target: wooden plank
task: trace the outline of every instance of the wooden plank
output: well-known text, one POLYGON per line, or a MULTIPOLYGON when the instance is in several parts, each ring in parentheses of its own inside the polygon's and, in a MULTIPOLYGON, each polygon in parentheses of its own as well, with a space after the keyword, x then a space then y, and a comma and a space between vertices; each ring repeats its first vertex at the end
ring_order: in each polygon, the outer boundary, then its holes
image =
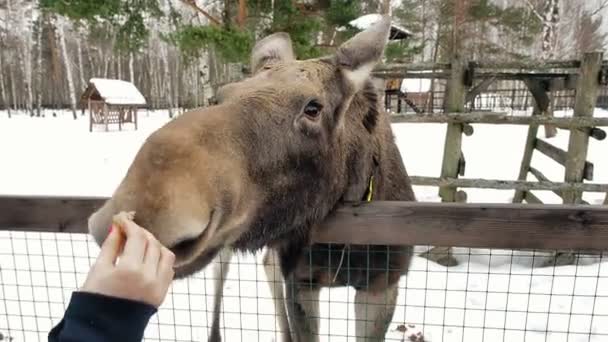
MULTIPOLYGON (((446 178, 457 178, 459 174, 460 164, 462 153, 461 149, 463 128, 461 123, 448 123, 447 127, 442 164, 441 177, 446 178)), ((457 57, 452 61, 452 66, 451 75, 448 84, 444 107, 445 112, 449 113, 456 112, 464 112, 465 106, 466 88, 464 84, 464 76, 466 72, 467 64, 464 59, 457 57)), ((441 187, 439 191, 440 196, 444 202, 455 202, 456 187, 441 187)))
POLYGON ((450 203, 384 202, 379 201, 340 207, 317 229, 313 230, 313 242, 329 243, 454 246, 483 248, 534 249, 608 250, 608 209, 601 206, 578 206, 515 204, 472 204, 450 203))
POLYGON ((372 72, 372 76, 376 78, 385 79, 397 79, 401 78, 422 79, 445 79, 449 78, 450 73, 444 72, 409 72, 405 71, 401 72, 389 71, 385 71, 381 72, 372 72))
MULTIPOLYGON (((536 147, 539 123, 531 123, 528 130, 524 151, 518 177, 518 181, 526 181, 534 151, 536 147)), ((549 103, 547 93, 541 84, 537 81, 529 79, 525 79, 524 82, 533 96, 534 100, 534 106, 531 119, 545 118, 547 117, 540 114, 547 110, 549 103)), ((521 203, 526 197, 526 192, 523 190, 517 190, 516 189, 512 203, 521 203)))
POLYGON ((530 192, 528 191, 529 192, 525 192, 525 198, 524 198, 527 203, 534 204, 543 204, 543 202, 536 196, 530 192))
POLYGON ((34 231, 68 232, 73 233, 86 233, 88 216, 103 205, 105 198, 74 198, 52 197, 32 197, 16 196, 12 197, 0 196, 0 230, 16 229, 34 231))
POLYGON ((536 60, 538 61, 512 62, 502 62, 480 61, 475 61, 471 63, 477 68, 486 69, 509 69, 530 70, 557 69, 561 68, 565 69, 572 68, 578 68, 581 64, 579 60, 555 61, 550 61, 536 60))
MULTIPOLYGON (((581 66, 579 81, 577 87, 574 108, 574 117, 593 117, 599 89, 599 75, 602 64, 603 52, 593 52, 584 54, 581 66)), ((581 182, 588 177, 590 171, 588 163, 586 160, 587 156, 589 140, 589 129, 580 129, 571 131, 568 150, 565 164, 565 182, 581 182)), ((582 192, 578 191, 572 191, 566 190, 563 195, 564 203, 578 203, 582 197, 582 192)))
POLYGON ((452 66, 448 63, 427 63, 424 62, 420 63, 392 63, 379 65, 374 68, 374 72, 389 71, 418 71, 441 70, 450 70, 452 66))
POLYGON ((497 79, 494 78, 488 78, 483 80, 469 91, 468 91, 466 95, 465 102, 468 103, 474 100, 476 96, 487 90, 490 85, 497 79))
MULTIPOLYGON (((375 201, 363 204, 347 204, 338 208, 313 233, 313 241, 327 243, 377 244, 386 245, 422 245, 522 249, 559 249, 608 250, 608 208, 603 206, 492 204, 395 202, 375 201)), ((89 215, 104 203, 105 198, 55 198, 0 197, 0 229, 27 231, 86 233, 86 221, 89 215)))
POLYGON ((572 72, 560 70, 546 70, 541 72, 537 71, 505 70, 482 70, 476 71, 476 78, 482 79, 485 78, 495 78, 498 80, 521 80, 525 78, 550 80, 550 79, 575 77, 576 74, 572 72))
POLYGON ((455 178, 444 178, 415 176, 410 176, 413 185, 424 186, 444 186, 468 188, 493 189, 510 190, 521 190, 525 191, 532 190, 545 190, 552 191, 575 190, 594 192, 604 192, 608 191, 608 184, 586 183, 561 183, 541 181, 537 182, 518 180, 497 180, 489 179, 455 178))
MULTIPOLYGON (((568 79, 576 76, 576 74, 562 71, 545 72, 541 73, 537 72, 524 72, 516 70, 511 71, 476 71, 475 76, 476 79, 486 79, 491 78, 495 80, 522 80, 526 78, 542 80, 548 81, 559 78, 564 79, 563 83, 566 84, 568 79)), ((417 79, 449 79, 451 75, 447 72, 435 71, 423 71, 419 72, 415 71, 372 71, 372 76, 377 78, 386 79, 408 78, 417 79)))
MULTIPOLYGON (((551 182, 541 171, 533 167, 530 167, 529 170, 532 175, 539 181, 546 182, 551 182)), ((562 191, 556 190, 552 190, 555 194, 561 197, 562 197, 562 191)))
POLYGON ((567 156, 567 152, 541 139, 537 139, 536 145, 536 149, 548 157, 552 159, 561 165, 565 165, 567 156))
POLYGON ((506 113, 490 112, 471 112, 467 113, 416 114, 397 115, 397 114, 390 115, 391 123, 457 123, 480 124, 528 125, 537 124, 535 125, 550 124, 565 129, 608 126, 608 118, 590 118, 582 117, 578 118, 570 117, 553 117, 536 115, 528 116, 514 116, 506 113))
MULTIPOLYGON (((581 64, 580 60, 558 61, 545 61, 540 60, 536 61, 514 62, 499 62, 477 61, 472 61, 470 65, 478 69, 494 69, 498 70, 511 69, 517 69, 518 71, 529 70, 533 70, 572 69, 579 68, 581 64)), ((441 63, 423 62, 421 63, 390 63, 377 66, 373 71, 415 71, 438 70, 447 70, 451 69, 451 63, 441 63)))
MULTIPOLYGON (((567 167, 568 154, 567 152, 559 148, 540 139, 537 139, 536 145, 536 149, 560 164, 567 167)), ((582 182, 582 179, 593 180, 594 166, 592 162, 585 161, 583 165, 583 174, 579 182, 582 182)))

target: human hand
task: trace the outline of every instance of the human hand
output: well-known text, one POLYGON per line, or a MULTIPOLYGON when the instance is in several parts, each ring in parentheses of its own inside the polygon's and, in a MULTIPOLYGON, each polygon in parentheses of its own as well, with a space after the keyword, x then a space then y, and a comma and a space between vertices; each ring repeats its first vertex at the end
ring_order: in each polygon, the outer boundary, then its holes
POLYGON ((90 270, 81 291, 95 293, 143 302, 158 308, 163 302, 174 275, 173 266, 175 255, 161 244, 153 235, 133 222, 134 221, 123 221, 120 228, 113 224, 109 233, 101 247, 100 254, 90 270))

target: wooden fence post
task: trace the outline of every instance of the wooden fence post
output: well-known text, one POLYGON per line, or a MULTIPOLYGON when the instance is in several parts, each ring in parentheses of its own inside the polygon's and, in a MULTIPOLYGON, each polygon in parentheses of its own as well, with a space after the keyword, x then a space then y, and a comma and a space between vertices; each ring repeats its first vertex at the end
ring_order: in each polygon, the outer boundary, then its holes
MULTIPOLYGON (((528 132, 521 165, 518 177, 518 180, 526 180, 531 164, 532 157, 536 146, 538 132, 539 128, 539 124, 530 124, 528 132)), ((538 80, 530 79, 523 79, 528 89, 532 93, 534 100, 534 107, 532 116, 541 115, 546 112, 549 106, 549 98, 547 93, 538 80)), ((520 203, 530 195, 527 191, 517 190, 513 199, 513 203, 520 203)), ((532 201, 536 200, 535 196, 530 196, 532 201)))
MULTIPOLYGON (((448 81, 444 106, 445 113, 456 113, 465 111, 465 107, 466 89, 464 80, 467 69, 467 64, 463 58, 457 56, 452 60, 451 75, 448 81)), ((459 163, 462 154, 461 150, 463 127, 462 123, 448 123, 445 142, 444 151, 441 174, 441 178, 457 178, 459 174, 459 163)), ((443 202, 455 202, 456 198, 456 187, 440 187, 439 194, 443 202)))
MULTIPOLYGON (((463 127, 463 123, 448 123, 447 128, 441 174, 441 178, 458 178, 459 175, 464 175, 464 156, 461 149, 462 141, 463 127)), ((465 111, 466 99, 467 91, 465 83, 465 77, 467 70, 467 62, 461 57, 456 55, 451 64, 451 74, 448 80, 444 108, 444 113, 461 113, 465 111)), ((433 248, 421 255, 444 266, 455 266, 459 263, 452 255, 452 247, 441 246, 433 248)), ((457 188, 453 186, 444 186, 439 188, 439 195, 443 202, 449 202, 466 201, 466 193, 462 191, 457 192, 457 188)))
MULTIPOLYGON (((599 74, 602 64, 603 52, 591 52, 584 55, 581 65, 579 77, 576 92, 574 107, 574 117, 591 117, 593 116, 599 88, 599 74)), ((565 178, 565 182, 583 182, 589 140, 589 136, 591 128, 570 129, 570 134, 568 152, 566 163, 565 178)), ((563 202, 569 204, 580 203, 582 196, 582 191, 569 191, 563 191, 563 202)))

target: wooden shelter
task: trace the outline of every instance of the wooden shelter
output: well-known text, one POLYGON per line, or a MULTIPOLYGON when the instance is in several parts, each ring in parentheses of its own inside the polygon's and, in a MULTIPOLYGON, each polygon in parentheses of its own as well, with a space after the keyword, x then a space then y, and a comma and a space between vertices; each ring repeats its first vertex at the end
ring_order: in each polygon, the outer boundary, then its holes
POLYGON ((113 79, 92 78, 80 99, 80 105, 88 108, 90 119, 89 130, 92 131, 93 125, 98 124, 104 125, 107 132, 110 124, 118 124, 119 130, 122 130, 123 123, 133 123, 136 130, 137 124, 138 108, 146 107, 146 101, 144 97, 133 83, 121 80, 113 79))

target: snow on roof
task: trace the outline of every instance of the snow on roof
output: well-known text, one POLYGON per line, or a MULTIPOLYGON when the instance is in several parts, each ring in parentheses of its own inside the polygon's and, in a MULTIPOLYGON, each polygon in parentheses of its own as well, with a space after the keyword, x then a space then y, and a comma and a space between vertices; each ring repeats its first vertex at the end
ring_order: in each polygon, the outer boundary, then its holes
POLYGON ((429 92, 431 89, 431 79, 418 79, 410 78, 408 79, 403 79, 401 86, 401 91, 405 93, 412 93, 429 92))
POLYGON ((146 101, 144 97, 133 83, 116 79, 112 79, 92 78, 89 82, 89 88, 92 84, 106 103, 116 105, 145 105, 146 101))
MULTIPOLYGON (((360 17, 349 22, 349 25, 361 30, 365 30, 374 24, 382 19, 382 14, 368 14, 360 17)), ((391 38, 397 35, 395 33, 399 33, 407 35, 412 35, 412 32, 398 25, 391 23, 391 38)))

